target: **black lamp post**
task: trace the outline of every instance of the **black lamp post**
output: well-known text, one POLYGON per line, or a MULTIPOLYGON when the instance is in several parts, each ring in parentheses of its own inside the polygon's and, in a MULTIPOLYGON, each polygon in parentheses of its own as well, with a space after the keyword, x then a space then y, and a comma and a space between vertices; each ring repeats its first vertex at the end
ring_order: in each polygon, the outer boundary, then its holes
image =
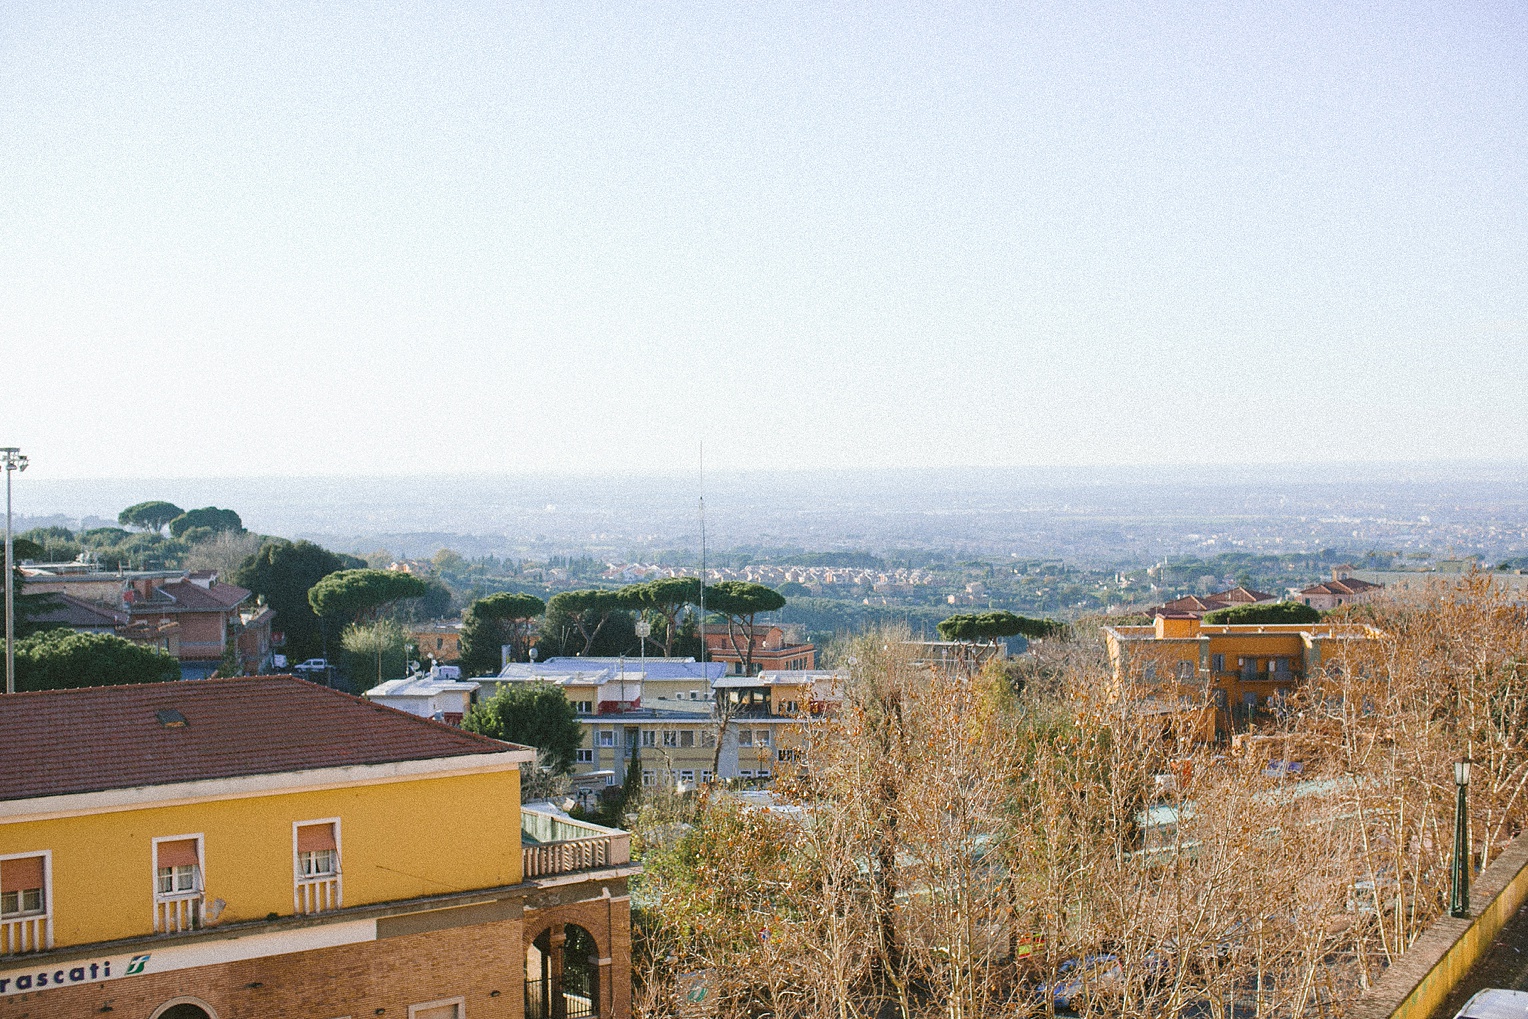
POLYGON ((1470 856, 1467 823, 1467 793, 1471 763, 1467 758, 1455 763, 1454 767, 1457 793, 1456 810, 1455 842, 1452 873, 1450 915, 1457 918, 1467 918, 1470 914, 1469 886, 1470 872, 1470 856))

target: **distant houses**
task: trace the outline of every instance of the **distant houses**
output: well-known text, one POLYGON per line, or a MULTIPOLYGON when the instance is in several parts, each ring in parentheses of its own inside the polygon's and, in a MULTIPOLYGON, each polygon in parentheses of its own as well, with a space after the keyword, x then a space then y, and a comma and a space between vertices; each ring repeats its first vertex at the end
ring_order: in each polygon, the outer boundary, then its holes
POLYGON ((1146 611, 1148 615, 1184 616, 1198 618, 1211 611, 1243 605, 1260 604, 1278 602, 1279 596, 1241 586, 1203 596, 1189 595, 1176 599, 1146 611))
POLYGON ((1332 579, 1299 590, 1295 598, 1304 604, 1322 611, 1327 611, 1346 604, 1358 604, 1371 601, 1385 590, 1383 585, 1363 580, 1353 576, 1353 566, 1346 564, 1332 568, 1332 579))
POLYGON ((274 612, 265 604, 252 601, 248 589, 221 581, 215 571, 172 570, 117 572, 100 571, 87 562, 22 564, 26 594, 55 594, 54 607, 39 620, 83 632, 110 632, 136 642, 161 647, 179 660, 184 678, 205 678, 218 669, 232 647, 244 672, 260 672, 271 666, 274 612))

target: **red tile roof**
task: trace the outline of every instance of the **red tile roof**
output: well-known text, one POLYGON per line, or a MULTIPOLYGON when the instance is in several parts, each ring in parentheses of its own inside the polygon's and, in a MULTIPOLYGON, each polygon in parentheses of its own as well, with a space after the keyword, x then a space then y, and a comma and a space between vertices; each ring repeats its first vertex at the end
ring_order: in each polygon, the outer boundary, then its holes
POLYGON ((206 588, 187 579, 163 584, 153 589, 149 597, 130 604, 129 610, 136 613, 226 611, 249 597, 250 591, 237 585, 216 583, 206 588))
POLYGON ((129 618, 125 612, 67 594, 52 594, 48 604, 31 618, 33 622, 76 629, 108 629, 127 624, 129 618))
POLYGON ((466 732, 291 677, 263 677, 186 681, 0 695, 0 800, 7 800, 355 765, 377 764, 495 753, 524 748, 466 732), (155 716, 160 710, 178 711, 187 721, 183 727, 166 727, 155 716))

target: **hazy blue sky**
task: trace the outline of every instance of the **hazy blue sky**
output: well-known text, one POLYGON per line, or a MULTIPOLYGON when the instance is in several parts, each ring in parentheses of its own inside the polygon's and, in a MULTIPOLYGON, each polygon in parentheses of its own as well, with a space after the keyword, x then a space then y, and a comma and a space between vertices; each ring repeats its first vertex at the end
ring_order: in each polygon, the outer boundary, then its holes
POLYGON ((701 437, 716 467, 1523 458, 1528 431, 1528 7, 1502 4, 958 4, 144 5, 7 3, 0 15, 0 438, 25 447, 48 476, 670 469, 692 463, 701 437))

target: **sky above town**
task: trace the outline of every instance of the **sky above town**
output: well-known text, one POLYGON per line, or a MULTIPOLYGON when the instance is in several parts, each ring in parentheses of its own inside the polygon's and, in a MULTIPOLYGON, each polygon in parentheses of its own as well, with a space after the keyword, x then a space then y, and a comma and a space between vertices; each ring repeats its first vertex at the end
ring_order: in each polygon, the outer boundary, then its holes
POLYGON ((0 444, 24 447, 38 473, 53 478, 489 472, 672 472, 704 458, 719 469, 1524 459, 1528 440, 1528 9, 1519 4, 375 4, 17 3, 0 14, 0 444))

